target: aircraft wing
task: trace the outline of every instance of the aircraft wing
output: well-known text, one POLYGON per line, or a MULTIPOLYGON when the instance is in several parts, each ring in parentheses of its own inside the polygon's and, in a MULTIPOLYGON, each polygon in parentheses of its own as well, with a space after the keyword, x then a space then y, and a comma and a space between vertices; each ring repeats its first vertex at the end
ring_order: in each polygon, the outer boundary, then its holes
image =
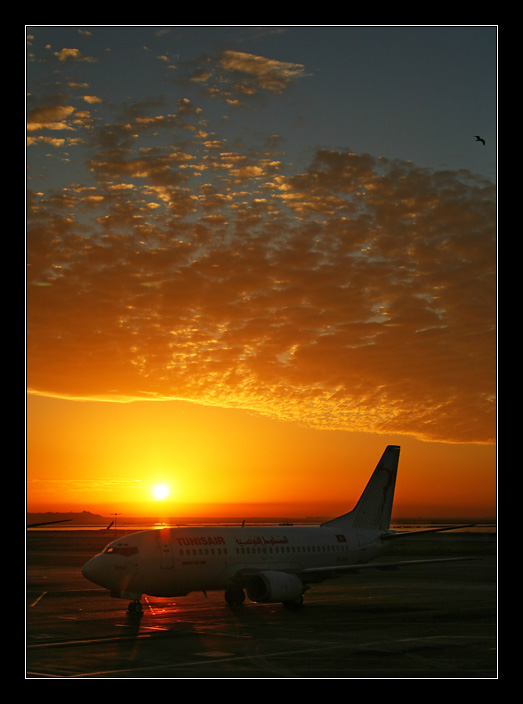
POLYGON ((72 519, 63 519, 61 520, 57 520, 38 523, 27 524, 27 528, 37 527, 41 526, 54 524, 59 523, 68 522, 72 519))
POLYGON ((437 532, 441 532, 445 531, 462 529, 472 527, 473 527, 477 524, 467 524, 465 525, 456 525, 448 526, 426 529, 411 531, 398 532, 392 531, 391 532, 382 534, 381 538, 384 540, 393 539, 404 538, 422 534, 437 532))
MULTIPOLYGON (((301 578, 304 583, 311 582, 320 582, 325 580, 352 574, 357 574, 363 571, 371 569, 376 569, 385 571, 390 570, 397 570, 403 567, 407 567, 424 564, 474 560, 480 559, 475 557, 455 557, 451 558, 444 558, 409 560, 394 562, 374 562, 346 565, 337 565, 296 569, 290 568, 281 568, 273 571, 294 574, 301 578)), ((231 575, 231 583, 244 586, 250 578, 267 571, 259 568, 244 567, 237 570, 231 575)))
POLYGON ((473 560, 480 559, 475 557, 454 557, 452 558, 420 559, 421 560, 407 560, 395 562, 376 562, 348 565, 340 565, 329 567, 320 567, 306 568, 296 573, 306 578, 309 576, 321 579, 325 579, 336 576, 342 576, 346 574, 356 574, 364 570, 372 569, 387 570, 395 570, 406 567, 423 564, 473 560))

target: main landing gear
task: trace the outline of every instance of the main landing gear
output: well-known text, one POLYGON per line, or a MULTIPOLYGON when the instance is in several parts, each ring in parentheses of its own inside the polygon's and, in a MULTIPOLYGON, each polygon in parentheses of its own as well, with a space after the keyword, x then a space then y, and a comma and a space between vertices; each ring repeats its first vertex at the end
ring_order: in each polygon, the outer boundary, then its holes
POLYGON ((230 587, 225 590, 225 599, 228 604, 232 606, 244 604, 243 603, 245 599, 245 594, 242 588, 230 587))
MULTIPOLYGON (((232 606, 238 606, 244 603, 245 599, 245 592, 240 587, 230 587, 225 590, 225 599, 228 604, 232 606)), ((296 610, 303 606, 304 599, 302 594, 300 597, 294 600, 287 600, 281 601, 284 607, 291 610, 296 610)))
POLYGON ((303 605, 304 601, 303 594, 300 598, 290 601, 283 601, 282 603, 284 607, 290 610, 295 610, 300 609, 303 605))

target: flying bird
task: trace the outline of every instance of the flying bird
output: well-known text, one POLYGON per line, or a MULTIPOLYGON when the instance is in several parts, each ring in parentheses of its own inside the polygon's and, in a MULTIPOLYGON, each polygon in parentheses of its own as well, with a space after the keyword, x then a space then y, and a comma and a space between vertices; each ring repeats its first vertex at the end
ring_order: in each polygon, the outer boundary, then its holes
POLYGON ((475 140, 481 142, 482 142, 483 145, 485 145, 485 140, 479 136, 475 136, 475 140))

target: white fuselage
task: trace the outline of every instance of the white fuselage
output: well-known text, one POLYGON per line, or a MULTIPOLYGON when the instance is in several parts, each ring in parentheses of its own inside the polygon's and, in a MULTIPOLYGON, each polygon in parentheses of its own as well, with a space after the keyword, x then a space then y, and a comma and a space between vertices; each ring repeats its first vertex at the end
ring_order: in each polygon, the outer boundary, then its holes
POLYGON ((376 556, 383 548, 382 531, 373 529, 341 529, 327 526, 211 527, 199 527, 154 529, 131 534, 114 541, 85 565, 82 571, 85 577, 110 591, 115 596, 139 600, 142 594, 164 597, 185 595, 192 591, 224 590, 238 582, 239 574, 248 578, 249 573, 271 573, 300 575, 304 582, 321 581, 323 572, 309 572, 304 580, 304 570, 326 570, 366 562, 376 556))

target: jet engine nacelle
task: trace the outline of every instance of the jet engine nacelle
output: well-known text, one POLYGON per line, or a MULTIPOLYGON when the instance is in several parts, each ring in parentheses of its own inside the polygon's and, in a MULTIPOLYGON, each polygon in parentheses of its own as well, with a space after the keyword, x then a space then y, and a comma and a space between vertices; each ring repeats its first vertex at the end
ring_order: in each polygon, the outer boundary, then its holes
POLYGON ((266 571, 258 574, 250 579, 246 587, 247 596, 253 601, 262 603, 289 602, 301 600, 304 591, 302 582, 296 575, 275 571, 266 571))

